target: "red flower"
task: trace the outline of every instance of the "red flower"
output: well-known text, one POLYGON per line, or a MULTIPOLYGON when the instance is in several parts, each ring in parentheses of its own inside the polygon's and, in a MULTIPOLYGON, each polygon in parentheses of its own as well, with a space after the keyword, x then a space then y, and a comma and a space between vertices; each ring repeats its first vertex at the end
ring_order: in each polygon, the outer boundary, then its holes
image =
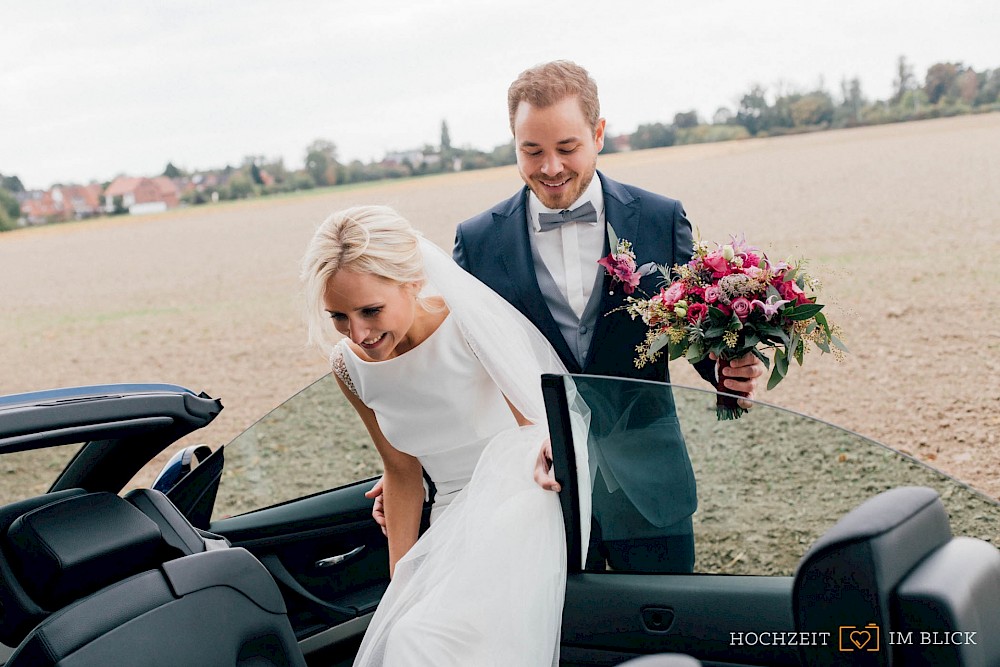
POLYGON ((793 281, 784 281, 777 288, 782 298, 795 303, 797 305, 810 301, 801 288, 793 281))
POLYGON ((687 291, 687 295, 696 297, 700 299, 705 300, 705 288, 698 286, 688 286, 687 291))
POLYGON ((707 305, 700 303, 694 303, 689 306, 687 312, 687 318, 690 323, 696 325, 700 323, 707 315, 708 311, 707 305))
POLYGON ((702 259, 705 266, 709 268, 713 273, 713 277, 719 277, 727 275, 731 272, 729 264, 720 254, 711 253, 702 259))

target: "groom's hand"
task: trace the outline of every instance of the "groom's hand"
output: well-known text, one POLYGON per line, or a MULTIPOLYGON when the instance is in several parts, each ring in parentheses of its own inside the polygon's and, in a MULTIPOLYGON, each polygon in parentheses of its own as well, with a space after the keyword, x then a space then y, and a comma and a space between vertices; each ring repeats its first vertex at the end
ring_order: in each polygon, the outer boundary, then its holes
MULTIPOLYGON (((729 368, 724 369, 724 374, 719 378, 726 389, 744 393, 747 398, 738 400, 738 404, 745 409, 750 409, 758 386, 758 379, 766 374, 766 369, 761 361, 752 353, 748 353, 738 358, 731 360, 729 368)), ((710 358, 717 360, 717 355, 710 353, 710 358)))
POLYGON ((546 438, 539 452, 536 462, 534 472, 534 479, 536 483, 544 489, 557 492, 561 491, 561 487, 554 477, 552 466, 552 449, 550 439, 546 438))
POLYGON ((384 535, 387 535, 382 492, 383 490, 383 481, 381 477, 376 483, 371 490, 365 493, 366 498, 374 499, 372 513, 372 517, 381 529, 384 535))

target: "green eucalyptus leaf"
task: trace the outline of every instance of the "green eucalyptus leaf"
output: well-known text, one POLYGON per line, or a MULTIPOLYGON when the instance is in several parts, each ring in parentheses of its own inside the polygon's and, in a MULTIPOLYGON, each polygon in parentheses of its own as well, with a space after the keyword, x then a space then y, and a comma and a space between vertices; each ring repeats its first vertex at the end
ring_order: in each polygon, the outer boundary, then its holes
POLYGON ((767 385, 767 389, 771 390, 779 384, 783 377, 779 372, 776 364, 770 375, 767 385))
POLYGON ((650 344, 649 353, 651 355, 661 350, 668 345, 669 341, 669 337, 665 334, 661 334, 650 344))
POLYGON ((830 341, 832 345, 845 352, 849 352, 849 351, 845 344, 836 336, 831 334, 830 341))
POLYGON ((775 366, 775 370, 782 378, 787 374, 788 366, 788 359, 787 352, 781 348, 776 348, 774 358, 775 366))
POLYGON ((782 313, 786 318, 795 321, 807 320, 814 317, 825 306, 812 303, 806 303, 787 310, 782 313))
POLYGON ((828 338, 832 336, 831 330, 829 324, 825 315, 821 313, 816 313, 815 318, 816 322, 821 326, 822 326, 827 337, 828 338))
POLYGON ((720 326, 713 326, 704 331, 704 337, 709 338, 714 338, 722 336, 725 331, 725 328, 720 326))
POLYGON ((708 310, 710 319, 711 317, 713 321, 725 322, 728 321, 728 316, 724 314, 722 310, 713 305, 709 305, 708 310))
POLYGON ((752 353, 764 364, 765 368, 770 368, 770 359, 755 347, 751 349, 751 353, 752 353))

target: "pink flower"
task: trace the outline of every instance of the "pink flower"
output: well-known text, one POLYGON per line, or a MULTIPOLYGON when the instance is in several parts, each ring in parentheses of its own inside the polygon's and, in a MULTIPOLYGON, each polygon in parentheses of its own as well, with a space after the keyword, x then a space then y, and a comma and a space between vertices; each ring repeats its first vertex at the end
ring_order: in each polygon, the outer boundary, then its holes
POLYGON ((669 308, 673 306, 686 295, 685 287, 683 283, 678 281, 673 283, 665 291, 661 291, 661 296, 663 304, 669 308))
POLYGON ((743 297, 738 297, 732 300, 732 311, 736 314, 740 321, 744 321, 750 313, 752 309, 751 301, 743 297))
POLYGON ((717 302, 714 307, 718 308, 724 315, 731 315, 733 311, 731 307, 721 302, 717 302))
POLYGON ((611 276, 614 281, 621 282, 623 287, 623 291, 627 294, 633 294, 640 281, 640 276, 636 272, 636 268, 634 260, 630 256, 623 254, 616 255, 612 253, 597 262, 604 267, 611 276))
POLYGON ((752 252, 748 252, 743 256, 744 263, 744 267, 758 267, 760 261, 760 257, 752 252))
POLYGON ((699 303, 694 303, 688 306, 687 317, 688 321, 692 324, 697 325, 707 316, 708 308, 705 304, 699 303))
POLYGON ((777 314, 781 307, 785 304, 791 302, 788 300, 779 300, 775 302, 774 299, 777 299, 777 296, 772 294, 769 298, 768 296, 766 303, 759 300, 752 300, 752 306, 763 311, 765 319, 769 321, 773 316, 777 314))
POLYGON ((704 298, 707 303, 715 303, 719 298, 721 294, 721 291, 719 287, 715 285, 710 286, 705 288, 704 294, 704 298))

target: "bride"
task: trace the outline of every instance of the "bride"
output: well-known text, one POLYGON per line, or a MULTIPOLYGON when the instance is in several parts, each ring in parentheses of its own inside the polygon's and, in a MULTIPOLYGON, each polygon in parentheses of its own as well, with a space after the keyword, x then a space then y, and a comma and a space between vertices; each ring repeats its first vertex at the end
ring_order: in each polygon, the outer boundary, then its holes
POLYGON ((513 307, 467 273, 387 206, 361 206, 334 213, 312 237, 301 266, 308 301, 310 340, 329 351, 335 378, 366 426, 384 463, 383 490, 391 582, 362 641, 355 665, 557 665, 566 572, 564 530, 550 460, 539 375, 567 372, 545 338, 513 307), (429 529, 417 539, 424 496, 423 470, 436 485, 429 529), (345 337, 333 344, 333 330, 345 337))

